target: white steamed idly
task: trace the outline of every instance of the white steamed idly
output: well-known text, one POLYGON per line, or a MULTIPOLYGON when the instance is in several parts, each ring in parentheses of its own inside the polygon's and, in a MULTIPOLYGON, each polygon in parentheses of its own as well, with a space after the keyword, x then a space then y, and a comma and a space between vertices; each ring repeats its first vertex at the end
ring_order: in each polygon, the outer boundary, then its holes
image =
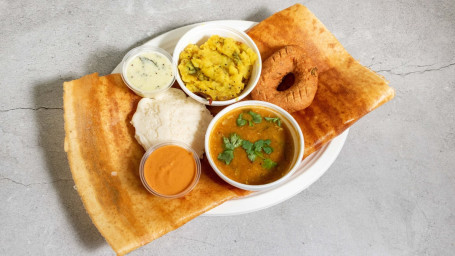
POLYGON ((204 151, 204 139, 207 128, 212 118, 212 116, 206 107, 191 98, 186 96, 184 92, 178 89, 171 88, 165 92, 150 98, 144 98, 139 101, 136 111, 132 118, 131 123, 135 128, 135 137, 145 150, 159 143, 171 140, 179 141, 187 144, 202 158, 204 151))

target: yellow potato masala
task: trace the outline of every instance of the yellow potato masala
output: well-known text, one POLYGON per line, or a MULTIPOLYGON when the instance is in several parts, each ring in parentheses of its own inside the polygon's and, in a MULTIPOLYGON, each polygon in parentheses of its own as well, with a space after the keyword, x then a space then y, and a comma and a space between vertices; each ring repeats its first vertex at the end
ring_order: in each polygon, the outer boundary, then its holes
POLYGON ((189 45, 180 53, 178 69, 186 87, 192 92, 205 98, 218 101, 229 100, 239 96, 250 79, 253 65, 258 58, 254 51, 245 44, 237 41, 231 38, 226 38, 215 35, 209 38, 207 42, 199 46, 192 44, 189 45))

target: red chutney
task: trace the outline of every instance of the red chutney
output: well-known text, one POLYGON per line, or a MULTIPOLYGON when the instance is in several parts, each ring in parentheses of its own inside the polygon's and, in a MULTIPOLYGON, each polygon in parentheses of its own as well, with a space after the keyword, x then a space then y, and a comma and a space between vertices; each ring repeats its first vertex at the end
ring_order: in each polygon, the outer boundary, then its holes
POLYGON ((144 176, 147 183, 153 190, 160 194, 167 195, 175 195, 180 193, 187 189, 193 182, 197 175, 197 165, 192 152, 189 151, 179 146, 172 145, 168 145, 159 148, 152 152, 145 162, 144 169, 144 176))

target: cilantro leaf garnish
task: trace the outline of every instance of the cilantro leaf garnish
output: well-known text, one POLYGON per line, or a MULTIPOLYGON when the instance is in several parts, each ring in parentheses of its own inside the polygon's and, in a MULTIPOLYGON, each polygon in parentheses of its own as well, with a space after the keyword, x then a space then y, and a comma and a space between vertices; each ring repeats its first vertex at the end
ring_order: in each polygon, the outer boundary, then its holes
POLYGON ((247 122, 247 120, 243 119, 243 113, 239 114, 239 115, 236 121, 238 127, 239 125, 240 127, 245 125, 247 122))
POLYGON ((234 156, 233 154, 233 150, 224 150, 223 152, 218 155, 218 159, 225 162, 228 166, 232 160, 234 156))
POLYGON ((254 144, 247 140, 243 140, 242 144, 242 148, 243 148, 248 152, 246 153, 250 153, 254 151, 252 149, 254 144))
POLYGON ((267 154, 271 154, 273 152, 273 148, 271 146, 270 148, 271 140, 268 139, 264 141, 263 151, 267 154))
POLYGON ((263 140, 259 140, 255 142, 254 145, 254 150, 257 152, 261 152, 262 150, 263 144, 264 146, 264 142, 263 140))
POLYGON ((243 116, 244 113, 239 114, 238 118, 236 120, 236 125, 240 127, 246 125, 247 121, 250 127, 254 127, 254 123, 260 123, 262 122, 262 118, 260 115, 260 114, 254 112, 250 110, 251 111, 245 112, 251 116, 251 119, 245 119, 243 116))
POLYGON ((271 154, 273 151, 274 150, 270 147, 264 147, 263 150, 266 154, 271 154))
POLYGON ((241 145, 242 141, 242 140, 238 134, 234 133, 232 133, 229 138, 223 137, 223 147, 228 150, 233 150, 241 145))
POLYGON ((232 144, 231 144, 229 139, 223 136, 223 146, 225 149, 229 149, 233 150, 234 149, 232 144))
POLYGON ((235 148, 239 147, 242 143, 243 140, 242 140, 238 134, 234 133, 232 135, 231 133, 230 139, 231 143, 235 148))
POLYGON ((253 163, 259 156, 263 161, 262 166, 266 169, 271 169, 275 167, 277 163, 268 158, 264 157, 263 152, 266 154, 270 154, 273 152, 273 148, 271 146, 271 139, 262 140, 258 140, 253 143, 247 140, 241 139, 239 135, 235 133, 231 133, 229 137, 222 137, 223 143, 224 151, 218 155, 218 160, 225 162, 228 166, 234 158, 234 149, 240 146, 244 149, 247 154, 248 159, 253 163))
POLYGON ((269 146, 271 142, 268 138, 267 140, 259 140, 253 143, 249 141, 245 140, 243 140, 242 144, 242 148, 246 151, 248 158, 251 162, 255 161, 257 157, 264 159, 265 159, 262 153, 262 151, 266 153, 267 154, 269 154, 273 152, 273 148, 269 146))
POLYGON ((249 160, 252 162, 254 162, 256 158, 256 156, 255 152, 253 148, 254 144, 249 141, 245 140, 243 140, 242 144, 242 148, 245 149, 246 152, 249 160))
POLYGON ((249 111, 248 114, 251 115, 252 119, 253 122, 256 123, 260 123, 262 122, 262 118, 259 114, 252 111, 249 111))
POLYGON ((268 158, 266 158, 265 160, 264 158, 263 164, 262 166, 267 169, 271 169, 277 166, 277 163, 268 158))
POLYGON ((232 160, 234 156, 234 149, 242 145, 242 141, 243 141, 238 134, 234 133, 233 133, 228 137, 230 138, 227 138, 223 136, 223 143, 224 151, 218 155, 218 159, 225 162, 228 166, 232 160))
POLYGON ((281 122, 280 118, 276 117, 275 118, 271 117, 264 117, 265 120, 269 122, 272 122, 276 124, 280 127, 281 127, 281 122))

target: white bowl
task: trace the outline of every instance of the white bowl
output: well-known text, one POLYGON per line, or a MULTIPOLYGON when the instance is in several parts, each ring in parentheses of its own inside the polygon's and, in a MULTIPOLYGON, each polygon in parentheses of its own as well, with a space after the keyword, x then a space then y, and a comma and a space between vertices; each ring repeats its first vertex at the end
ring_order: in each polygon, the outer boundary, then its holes
POLYGON ((286 111, 280 107, 271 103, 260 101, 243 101, 224 108, 214 117, 208 127, 205 137, 205 148, 206 156, 211 166, 218 175, 221 178, 228 183, 238 188, 246 190, 257 191, 269 189, 278 185, 285 181, 292 176, 299 166, 302 160, 304 152, 304 137, 298 124, 294 118, 286 111), (288 173, 279 179, 270 183, 258 185, 250 185, 237 182, 226 176, 217 166, 211 155, 210 148, 210 136, 215 125, 221 117, 222 117, 233 110, 240 108, 248 107, 249 106, 253 107, 255 106, 259 106, 268 108, 278 113, 284 118, 281 120, 289 129, 294 142, 294 150, 293 163, 288 173))
POLYGON ((253 66, 252 73, 248 83, 239 96, 231 100, 219 101, 213 101, 210 105, 208 100, 197 95, 188 90, 181 78, 179 71, 177 69, 176 79, 183 91, 191 97, 201 103, 214 106, 222 106, 234 103, 244 98, 253 90, 257 83, 261 74, 262 64, 260 53, 254 41, 245 33, 230 27, 214 24, 202 24, 190 30, 181 37, 177 44, 173 53, 173 65, 177 67, 179 63, 179 57, 181 52, 190 44, 195 44, 199 46, 206 42, 211 35, 218 35, 222 37, 227 37, 246 44, 249 47, 257 54, 258 58, 253 66))

